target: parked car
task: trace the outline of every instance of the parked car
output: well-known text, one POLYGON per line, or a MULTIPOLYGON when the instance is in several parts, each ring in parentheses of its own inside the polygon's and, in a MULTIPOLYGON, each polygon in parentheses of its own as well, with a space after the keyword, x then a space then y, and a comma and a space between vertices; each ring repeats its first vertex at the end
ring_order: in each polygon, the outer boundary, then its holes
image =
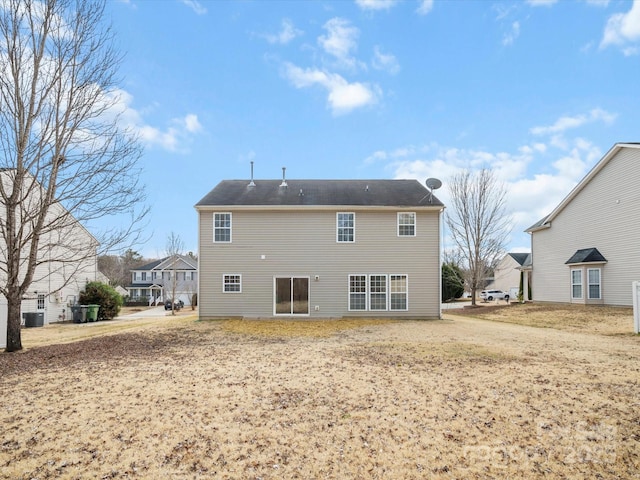
POLYGON ((501 290, 485 290, 480 292, 480 298, 486 301, 492 301, 495 299, 503 299, 507 301, 510 299, 509 294, 501 290))
POLYGON ((170 310, 172 309, 179 310, 184 307, 184 303, 181 299, 177 302, 173 302, 170 300, 166 300, 164 306, 165 310, 170 310))

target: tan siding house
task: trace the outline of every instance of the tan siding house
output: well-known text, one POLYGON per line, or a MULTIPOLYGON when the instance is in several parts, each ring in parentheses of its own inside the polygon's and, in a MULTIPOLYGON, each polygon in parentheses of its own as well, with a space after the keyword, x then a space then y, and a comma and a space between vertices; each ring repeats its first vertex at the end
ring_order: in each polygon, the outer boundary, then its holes
POLYGON ((535 301, 632 306, 631 286, 633 281, 640 280, 640 256, 639 251, 640 223, 637 219, 640 212, 640 144, 621 143, 614 146, 556 208, 552 213, 528 229, 531 234, 533 263, 532 278, 532 296, 535 301))
POLYGON ((222 181, 196 205, 199 217, 199 313, 201 318, 230 317, 271 318, 285 316, 319 318, 353 316, 440 318, 440 218, 443 206, 425 187, 412 180, 331 181, 299 180, 276 181, 272 180, 256 181, 255 185, 242 181, 222 181))
POLYGON ((498 263, 495 268, 493 281, 486 287, 487 290, 492 289, 498 289, 508 293, 512 301, 516 300, 520 289, 521 277, 522 277, 523 300, 528 302, 528 285, 530 280, 529 269, 532 256, 528 253, 507 253, 498 263))

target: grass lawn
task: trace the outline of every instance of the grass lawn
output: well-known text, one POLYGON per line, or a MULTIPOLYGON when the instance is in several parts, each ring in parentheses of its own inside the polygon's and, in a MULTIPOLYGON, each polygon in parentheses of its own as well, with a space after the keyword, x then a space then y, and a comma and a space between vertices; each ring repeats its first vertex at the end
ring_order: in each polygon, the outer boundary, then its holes
POLYGON ((0 478, 151 478, 290 479, 401 478, 637 478, 640 467, 640 337, 626 333, 628 310, 536 308, 531 304, 458 311, 438 321, 339 320, 323 321, 198 321, 191 315, 61 326, 23 330, 24 352, 0 355, 0 423, 4 430, 0 442, 0 478))

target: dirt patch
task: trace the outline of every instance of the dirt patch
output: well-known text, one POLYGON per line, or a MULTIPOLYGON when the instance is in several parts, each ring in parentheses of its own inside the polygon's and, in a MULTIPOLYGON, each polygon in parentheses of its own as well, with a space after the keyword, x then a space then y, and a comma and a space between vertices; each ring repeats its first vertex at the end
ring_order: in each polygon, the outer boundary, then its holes
POLYGON ((162 319, 156 325, 67 344, 27 348, 23 353, 0 355, 0 385, 4 399, 1 405, 0 478, 261 478, 265 479, 298 478, 638 478, 640 443, 638 337, 592 334, 451 316, 442 321, 354 322, 348 329, 332 323, 294 322, 281 327, 290 331, 273 336, 273 324, 185 321, 177 325, 162 319), (321 334, 299 335, 303 324, 321 334))
POLYGON ((633 308, 574 305, 556 305, 529 303, 522 304, 516 303, 485 304, 479 303, 476 308, 463 308, 446 310, 449 315, 460 315, 494 321, 505 322, 545 328, 554 328, 562 330, 610 335, 629 334, 633 333, 633 308))

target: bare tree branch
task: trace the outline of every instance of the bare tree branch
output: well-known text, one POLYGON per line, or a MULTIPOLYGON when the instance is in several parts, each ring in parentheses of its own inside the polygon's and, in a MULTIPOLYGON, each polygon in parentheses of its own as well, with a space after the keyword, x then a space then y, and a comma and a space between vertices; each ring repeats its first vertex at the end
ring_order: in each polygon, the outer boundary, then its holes
POLYGON ((146 213, 144 188, 139 184, 141 144, 133 133, 122 126, 116 73, 121 59, 113 47, 113 33, 104 20, 104 0, 6 0, 0 4, 0 190, 1 215, 0 234, 0 293, 6 296, 9 309, 7 351, 20 350, 20 303, 28 288, 37 278, 37 267, 44 264, 70 278, 78 264, 95 258, 98 247, 104 251, 133 244, 140 239, 146 213), (105 216, 127 221, 99 232, 94 228, 105 216), (95 241, 89 245, 70 233, 79 228, 90 229, 95 241))
POLYGON ((506 188, 497 181, 492 171, 484 169, 475 174, 465 171, 453 176, 449 183, 452 204, 446 214, 446 224, 460 256, 465 263, 467 287, 471 290, 472 305, 475 305, 476 291, 484 286, 484 281, 488 273, 503 253, 506 240, 511 231, 511 220, 506 211, 506 188))

